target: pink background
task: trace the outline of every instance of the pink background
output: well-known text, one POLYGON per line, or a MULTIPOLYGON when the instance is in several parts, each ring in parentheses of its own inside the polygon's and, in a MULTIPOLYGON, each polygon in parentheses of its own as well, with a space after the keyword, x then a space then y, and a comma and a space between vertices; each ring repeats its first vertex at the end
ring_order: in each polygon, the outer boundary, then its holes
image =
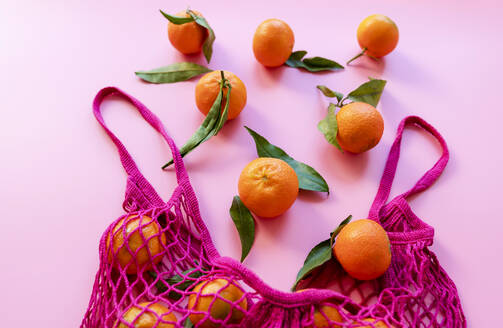
MULTIPOLYGON (((501 68, 502 42, 501 5, 494 1, 424 1, 413 3, 398 1, 311 1, 300 4, 290 1, 219 2, 194 0, 189 5, 205 14, 217 35, 211 69, 229 69, 246 83, 249 101, 240 118, 226 125, 222 132, 186 158, 186 165, 199 198, 202 214, 222 255, 240 257, 240 241, 227 211, 237 190, 237 178, 244 165, 256 157, 254 146, 243 125, 252 127, 300 161, 308 162, 325 177, 332 189, 331 195, 303 191, 290 211, 275 220, 259 220, 256 241, 246 263, 272 286, 288 291, 309 249, 351 212, 357 219, 367 216, 397 124, 406 115, 417 114, 429 121, 445 136, 453 156, 442 178, 428 191, 411 201, 417 214, 437 229, 433 249, 458 286, 470 327, 492 327, 493 316, 501 312, 502 276, 502 180, 501 124, 503 113, 498 98, 502 91, 501 68), (396 51, 378 63, 364 58, 342 72, 317 75, 285 67, 269 70, 256 63, 251 48, 254 29, 265 18, 277 17, 286 20, 295 32, 296 49, 344 62, 358 51, 355 34, 358 23, 371 13, 383 13, 393 18, 400 28, 400 41, 396 51), (385 134, 376 149, 359 156, 343 155, 327 143, 315 127, 324 114, 328 102, 314 87, 321 83, 346 93, 367 79, 367 75, 389 80, 379 106, 385 121, 385 134)), ((126 179, 114 148, 91 114, 91 100, 101 87, 114 84, 139 98, 161 118, 178 145, 182 145, 203 120, 193 101, 195 81, 155 86, 140 82, 132 72, 186 60, 204 63, 202 56, 184 58, 169 45, 165 21, 158 12, 159 7, 173 14, 189 4, 181 1, 32 1, 3 0, 0 6, 0 67, 1 75, 0 166, 1 238, 0 309, 3 327, 77 327, 86 308, 98 263, 98 238, 109 223, 120 215, 126 179)), ((106 119, 126 144, 153 185, 167 199, 174 185, 174 175, 158 169, 170 156, 161 139, 124 103, 112 100, 106 104, 106 119)), ((425 134, 407 131, 393 194, 407 190, 440 155, 439 147, 425 134)))

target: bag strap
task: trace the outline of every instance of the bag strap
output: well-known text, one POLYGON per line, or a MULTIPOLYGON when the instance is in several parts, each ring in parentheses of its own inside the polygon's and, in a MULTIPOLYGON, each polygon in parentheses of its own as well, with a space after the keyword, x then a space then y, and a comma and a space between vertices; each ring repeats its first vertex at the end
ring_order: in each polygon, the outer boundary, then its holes
POLYGON ((104 129, 117 148, 119 153, 122 164, 128 175, 128 181, 126 189, 126 198, 123 206, 126 211, 129 212, 139 209, 147 209, 153 206, 163 206, 165 203, 152 186, 141 173, 131 156, 123 144, 117 137, 108 127, 105 122, 102 115, 101 105, 105 98, 111 95, 119 96, 134 105, 142 116, 154 129, 160 133, 169 145, 174 161, 177 179, 179 185, 188 183, 188 177, 180 153, 174 142, 169 136, 165 130, 160 120, 146 107, 138 100, 119 89, 115 87, 106 87, 98 92, 93 102, 93 112, 97 120, 104 129))
POLYGON ((394 179, 400 154, 400 149, 404 128, 409 125, 415 125, 425 130, 434 136, 438 141, 442 148, 442 154, 440 158, 431 169, 426 172, 417 182, 412 188, 398 197, 406 198, 410 196, 425 190, 441 175, 449 159, 449 153, 446 142, 437 130, 428 123, 419 117, 415 116, 409 116, 401 121, 397 130, 397 136, 390 150, 389 154, 381 180, 379 188, 369 213, 369 218, 374 220, 379 221, 379 213, 381 209, 385 204, 388 199, 391 189, 392 184, 394 179))

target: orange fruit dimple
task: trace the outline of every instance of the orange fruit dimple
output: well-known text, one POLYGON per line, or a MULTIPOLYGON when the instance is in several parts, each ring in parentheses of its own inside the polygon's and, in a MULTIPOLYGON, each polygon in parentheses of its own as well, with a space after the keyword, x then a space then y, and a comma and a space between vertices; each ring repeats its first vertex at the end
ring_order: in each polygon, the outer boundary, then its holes
MULTIPOLYGON (((179 25, 168 22, 168 36, 171 43, 177 50, 184 54, 191 54, 201 52, 202 46, 208 35, 207 30, 203 27, 194 22, 187 23, 179 25)), ((191 17, 186 11, 182 11, 178 13, 177 12, 176 16, 183 17, 191 17)), ((193 10, 194 13, 199 16, 203 16, 198 11, 193 10)))
POLYGON ((136 274, 138 269, 137 266, 146 270, 150 269, 153 265, 159 263, 162 258, 161 254, 164 250, 166 243, 166 236, 162 233, 162 229, 158 223, 150 217, 144 215, 140 217, 131 216, 121 219, 107 236, 108 261, 126 269, 126 274, 136 274), (113 261, 115 256, 115 262, 113 261))
MULTIPOLYGON (((243 292, 240 288, 237 283, 227 279, 220 278, 208 281, 204 281, 197 285, 193 290, 196 294, 189 295, 188 308, 190 310, 204 312, 209 312, 211 317, 216 320, 225 320, 229 317, 226 324, 239 324, 244 317, 244 313, 247 309, 248 304, 243 292)), ((205 314, 191 313, 189 316, 191 322, 195 325, 199 323, 198 327, 205 328, 215 328, 221 326, 207 318, 205 314)))
MULTIPOLYGON (((174 328, 177 321, 177 319, 173 312, 171 312, 169 308, 159 303, 142 302, 136 306, 130 307, 123 316, 123 321, 133 325, 136 328, 174 328)), ((116 328, 126 328, 130 327, 122 322, 116 328)))
POLYGON ((386 272, 391 262, 391 257, 390 242, 387 233, 377 222, 367 219, 362 219, 347 224, 340 232, 336 239, 333 249, 333 253, 344 269, 349 275, 356 279, 363 280, 369 280, 377 278, 386 272))
POLYGON ((364 19, 360 24, 357 30, 357 38, 361 48, 367 48, 366 54, 379 58, 386 55, 392 51, 397 45, 399 37, 399 32, 396 24, 389 18, 383 15, 375 14, 364 19))
MULTIPOLYGON (((376 320, 371 318, 368 318, 361 321, 372 323, 373 324, 375 328, 393 328, 392 326, 388 326, 387 324, 382 321, 380 321, 376 322, 376 320)), ((355 328, 372 328, 371 324, 366 326, 359 326, 355 328)))
MULTIPOLYGON (((196 86, 195 93, 196 104, 198 108, 203 114, 207 115, 218 95, 220 88, 221 75, 220 71, 213 71, 204 75, 198 82, 196 86)), ((236 118, 241 112, 245 106, 247 101, 247 94, 245 85, 236 75, 228 71, 224 71, 224 76, 231 85, 231 94, 229 102, 228 115, 229 120, 236 118)), ((223 111, 226 102, 227 88, 224 88, 224 96, 222 102, 222 106, 221 110, 223 111)))
POLYGON ((359 153, 364 152, 376 146, 379 142, 382 136, 384 128, 384 122, 382 117, 375 107, 369 104, 361 102, 354 102, 343 106, 336 115, 338 128, 337 139, 342 149, 354 153, 359 153))
POLYGON ((240 198, 246 207, 259 216, 268 218, 277 216, 289 209, 294 202, 298 194, 299 186, 298 178, 292 167, 282 160, 274 158, 267 158, 263 157, 251 161, 243 170, 239 178, 238 186, 238 190, 240 198))
POLYGON ((272 67, 282 66, 291 55, 294 44, 294 35, 292 30, 288 24, 281 20, 277 19, 268 19, 259 25, 254 35, 253 42, 253 51, 256 58, 259 62, 265 66, 272 67))

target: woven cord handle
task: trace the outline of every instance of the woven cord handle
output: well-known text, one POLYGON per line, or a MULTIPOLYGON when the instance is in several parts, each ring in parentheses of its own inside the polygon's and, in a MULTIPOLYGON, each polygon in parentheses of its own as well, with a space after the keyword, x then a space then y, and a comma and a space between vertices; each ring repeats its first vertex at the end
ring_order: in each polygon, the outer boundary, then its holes
POLYGON ((119 89, 115 87, 107 87, 100 90, 97 94, 93 102, 93 112, 97 120, 114 143, 118 150, 122 164, 128 175, 129 179, 126 194, 127 199, 129 194, 144 207, 150 205, 161 206, 165 203, 158 195, 150 184, 140 172, 136 164, 122 143, 108 127, 103 118, 101 111, 101 104, 105 98, 111 95, 119 96, 134 105, 142 116, 154 129, 160 133, 169 145, 174 161, 178 184, 187 184, 188 178, 182 159, 178 149, 165 130, 160 120, 147 108, 138 100, 119 89), (140 191, 142 195, 137 192, 140 191), (146 202, 150 204, 143 204, 146 202))
POLYGON ((369 218, 374 220, 379 221, 379 213, 381 209, 386 202, 389 196, 395 175, 400 154, 400 149, 404 128, 408 125, 415 125, 420 127, 434 136, 438 141, 442 148, 442 154, 440 158, 431 169, 424 174, 411 189, 399 196, 404 198, 425 190, 441 175, 449 159, 449 153, 447 145, 444 139, 436 129, 428 123, 419 117, 415 116, 409 116, 401 121, 397 130, 397 136, 392 146, 387 160, 378 191, 370 210, 369 214, 369 218))

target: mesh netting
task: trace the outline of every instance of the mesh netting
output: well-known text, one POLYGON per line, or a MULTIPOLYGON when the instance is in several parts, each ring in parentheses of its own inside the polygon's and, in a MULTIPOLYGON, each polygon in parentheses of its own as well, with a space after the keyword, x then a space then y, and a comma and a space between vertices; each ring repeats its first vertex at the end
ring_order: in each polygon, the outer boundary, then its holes
POLYGON ((137 100, 115 88, 105 88, 97 95, 94 105, 95 115, 119 149, 122 162, 129 176, 124 207, 127 213, 113 222, 106 230, 100 241, 100 266, 96 276, 89 307, 81 324, 81 328, 111 328, 237 327, 467 327, 455 286, 428 247, 433 243, 433 229, 413 214, 405 198, 425 189, 440 175, 448 160, 448 152, 444 141, 435 129, 418 117, 407 117, 399 126, 397 139, 392 147, 377 196, 368 217, 379 221, 387 231, 391 242, 392 264, 383 277, 370 281, 359 281, 349 277, 336 261, 332 260, 319 268, 299 284, 301 291, 294 293, 281 292, 268 286, 251 271, 236 260, 218 255, 200 215, 196 199, 177 149, 157 118, 137 100), (179 184, 168 203, 162 201, 139 171, 122 144, 105 125, 100 110, 101 101, 109 94, 116 94, 132 102, 147 121, 164 136, 172 150, 179 184), (420 180, 411 190, 386 204, 398 160, 402 133, 405 125, 419 125, 437 137, 444 150, 442 157, 420 180))

